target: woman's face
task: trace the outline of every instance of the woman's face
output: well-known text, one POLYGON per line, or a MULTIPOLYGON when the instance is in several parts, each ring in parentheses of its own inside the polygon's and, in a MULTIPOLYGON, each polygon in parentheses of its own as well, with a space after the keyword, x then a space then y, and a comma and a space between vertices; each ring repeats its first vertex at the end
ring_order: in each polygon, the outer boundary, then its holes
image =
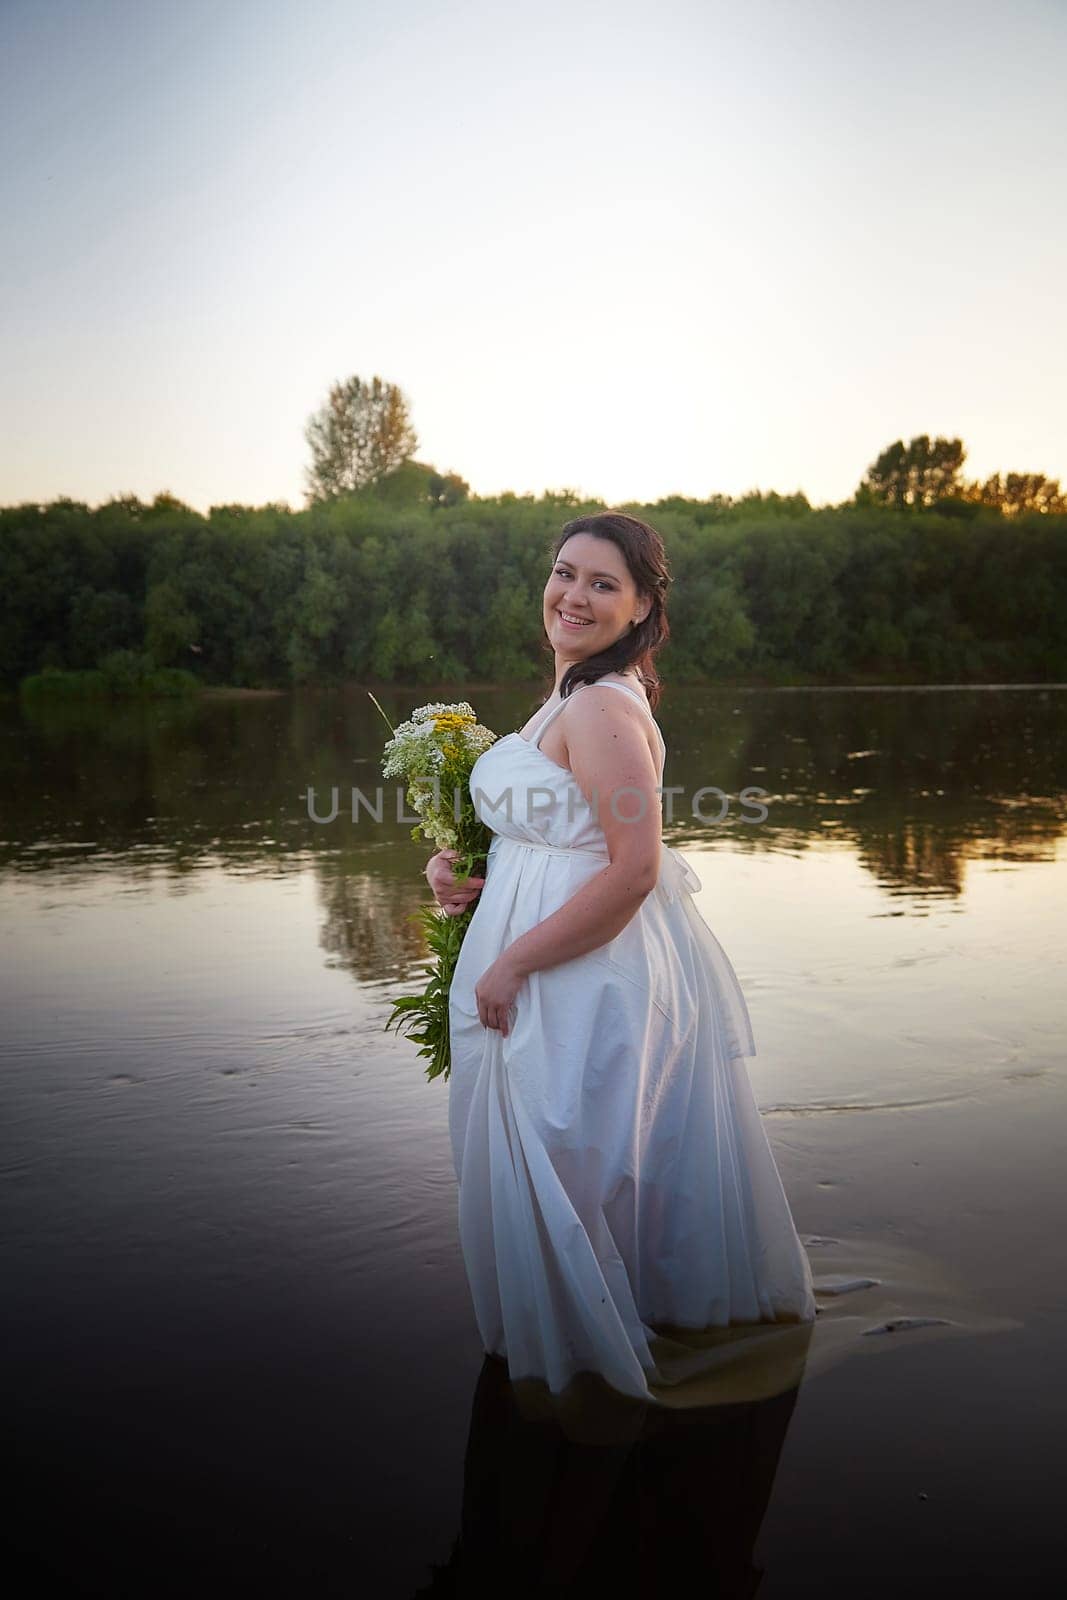
POLYGON ((544 627, 557 657, 578 662, 601 652, 630 630, 631 621, 641 622, 647 615, 652 601, 639 595, 621 551, 613 542, 585 532, 572 535, 562 546, 556 558, 544 590, 543 603, 544 627))

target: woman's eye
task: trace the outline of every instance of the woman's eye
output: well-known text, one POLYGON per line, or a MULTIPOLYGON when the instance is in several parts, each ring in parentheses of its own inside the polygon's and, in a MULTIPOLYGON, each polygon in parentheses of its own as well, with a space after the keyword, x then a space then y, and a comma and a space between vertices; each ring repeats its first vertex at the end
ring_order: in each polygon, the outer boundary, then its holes
MULTIPOLYGON (((614 590, 614 584, 609 584, 602 579, 604 578, 597 578, 597 585, 598 589, 604 589, 608 590, 608 594, 613 594, 614 590)), ((557 566, 555 573, 556 578, 569 578, 568 570, 563 566, 557 566)))

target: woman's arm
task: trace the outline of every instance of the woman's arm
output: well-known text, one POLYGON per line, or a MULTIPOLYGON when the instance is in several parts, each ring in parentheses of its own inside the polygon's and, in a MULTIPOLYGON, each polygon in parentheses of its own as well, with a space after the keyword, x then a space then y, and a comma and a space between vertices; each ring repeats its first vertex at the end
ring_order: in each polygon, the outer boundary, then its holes
POLYGON ((589 881, 564 905, 515 941, 504 953, 520 979, 532 973, 574 959, 610 942, 627 926, 657 881, 658 867, 634 870, 619 860, 612 860, 606 868, 589 881))

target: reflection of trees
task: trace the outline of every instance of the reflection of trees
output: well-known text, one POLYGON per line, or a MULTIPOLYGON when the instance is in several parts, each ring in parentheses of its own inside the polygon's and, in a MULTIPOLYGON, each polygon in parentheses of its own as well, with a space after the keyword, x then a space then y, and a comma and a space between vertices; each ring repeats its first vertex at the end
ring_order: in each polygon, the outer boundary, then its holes
MULTIPOLYGON (((967 859, 1047 860, 1067 821, 1067 693, 1002 689, 817 691, 676 691, 666 697, 663 725, 669 751, 665 782, 684 786, 688 796, 704 785, 716 785, 733 798, 724 823, 703 825, 693 819, 684 795, 676 803, 672 843, 729 838, 731 848, 801 850, 828 839, 850 845, 881 884, 927 892, 959 894, 967 859), (766 789, 767 820, 745 824, 739 794, 749 784, 766 789)), ((713 798, 704 806, 714 816, 713 798)))
MULTIPOLYGON (((1046 825, 1041 825, 1042 808, 1034 806, 1024 814, 1018 826, 1009 815, 1001 818, 999 837, 993 837, 986 823, 975 837, 963 830, 945 834, 933 818, 902 819, 895 829, 876 836, 874 830, 864 831, 857 839, 857 857, 883 887, 950 895, 963 893, 965 868, 967 860, 991 860, 1033 862, 1049 860, 1062 830, 1063 816, 1046 810, 1046 825)), ((834 830, 837 838, 844 830, 834 830)))
MULTIPOLYGON (((348 690, 130 707, 64 705, 23 714, 16 703, 0 707, 0 793, 4 795, 0 871, 75 873, 107 865, 132 876, 163 872, 183 878, 205 866, 243 872, 300 870, 317 864, 327 892, 326 944, 360 975, 411 975, 422 954, 419 930, 404 919, 429 897, 420 871, 433 847, 411 842, 410 824, 396 819, 394 789, 387 784, 384 820, 350 819, 350 790, 374 793, 385 728, 363 690, 348 690), (313 787, 321 815, 336 785, 341 811, 332 824, 309 819, 306 792, 313 787)), ((1048 856, 1067 821, 1067 692, 1052 690, 679 690, 667 684, 660 718, 669 751, 664 783, 683 786, 668 833, 671 842, 728 842, 732 850, 805 849, 828 840, 849 845, 881 884, 957 895, 968 858, 1039 859, 1048 856), (704 786, 717 786, 732 798, 722 824, 693 820, 691 796, 704 786), (767 820, 746 823, 738 794, 748 785, 766 790, 767 820)), ((384 690, 379 697, 394 724, 425 698, 470 699, 484 721, 503 734, 521 725, 543 697, 537 686, 486 690, 452 685, 433 691, 384 690)))
POLYGON ((860 843, 859 857, 862 863, 886 886, 956 895, 963 892, 963 858, 955 847, 940 838, 931 826, 903 819, 898 828, 879 837, 865 836, 860 843))
POLYGON ((323 873, 321 889, 327 912, 320 939, 321 945, 362 980, 396 979, 405 980, 414 975, 428 952, 417 922, 410 919, 413 913, 430 898, 427 884, 413 874, 402 881, 366 870, 347 872, 340 868, 323 873))

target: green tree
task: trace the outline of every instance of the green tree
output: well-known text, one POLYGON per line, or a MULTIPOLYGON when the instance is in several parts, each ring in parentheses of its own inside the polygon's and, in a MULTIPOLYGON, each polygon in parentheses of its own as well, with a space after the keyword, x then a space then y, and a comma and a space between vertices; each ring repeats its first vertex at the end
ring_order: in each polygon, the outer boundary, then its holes
POLYGON ((468 498, 471 486, 460 476, 452 472, 442 475, 435 471, 431 476, 427 486, 431 502, 434 506, 450 506, 458 504, 468 498))
POLYGON ((111 588, 98 589, 84 583, 72 594, 67 626, 67 654, 72 667, 78 669, 93 668, 104 655, 118 650, 132 649, 140 644, 143 625, 133 598, 129 595, 111 588))
MULTIPOLYGON (((71 500, 0 508, 0 685, 11 686, 48 668, 106 671, 112 685, 158 679, 159 670, 191 667, 200 683, 259 686, 383 679, 410 685, 530 680, 547 672, 540 604, 552 539, 573 511, 566 491, 543 497, 508 494, 433 506, 425 463, 410 462, 381 495, 373 488, 305 508, 214 506, 206 519, 166 494, 147 505, 127 495, 94 509, 71 500)), ((1067 514, 1055 512, 1045 479, 1018 486, 1010 475, 987 493, 997 504, 944 496, 917 517, 909 506, 852 504, 813 510, 799 498, 746 496, 736 503, 671 498, 656 507, 632 505, 662 532, 674 572, 664 679, 675 684, 754 674, 773 682, 902 675, 961 681, 1060 681, 1067 673, 1067 514), (1005 493, 1019 503, 1006 536, 1005 493)))
POLYGON ((671 641, 668 645, 670 672, 679 672, 687 682, 710 682, 717 674, 742 672, 756 639, 755 630, 746 612, 737 574, 733 570, 706 565, 687 576, 670 599, 671 641))
POLYGON ((963 486, 960 498, 973 503, 996 507, 1007 515, 1017 515, 1023 512, 1034 511, 1044 514, 1067 512, 1067 496, 1061 492, 1059 481, 1050 479, 1039 473, 1007 473, 1002 481, 999 471, 981 483, 976 481, 963 486))
POLYGON ((769 514, 791 519, 796 519, 812 511, 812 507, 803 492, 798 491, 790 495, 782 495, 775 491, 750 490, 733 501, 729 508, 730 520, 758 517, 763 518, 769 514))
POLYGON ((417 448, 417 437, 410 421, 407 401, 398 386, 385 382, 376 374, 368 385, 357 376, 332 384, 327 400, 306 424, 305 436, 312 453, 312 465, 305 471, 308 504, 333 499, 375 483, 400 466, 417 448))
POLYGON ((961 440, 921 435, 913 438, 906 447, 900 439, 885 449, 869 468, 857 491, 857 504, 888 504, 900 507, 922 508, 933 505, 939 499, 952 496, 957 490, 957 477, 966 453, 961 440))
POLYGON ((389 504, 428 505, 432 508, 457 504, 469 495, 469 485, 456 474, 441 475, 432 465, 412 460, 407 460, 368 487, 366 493, 379 501, 389 504))

